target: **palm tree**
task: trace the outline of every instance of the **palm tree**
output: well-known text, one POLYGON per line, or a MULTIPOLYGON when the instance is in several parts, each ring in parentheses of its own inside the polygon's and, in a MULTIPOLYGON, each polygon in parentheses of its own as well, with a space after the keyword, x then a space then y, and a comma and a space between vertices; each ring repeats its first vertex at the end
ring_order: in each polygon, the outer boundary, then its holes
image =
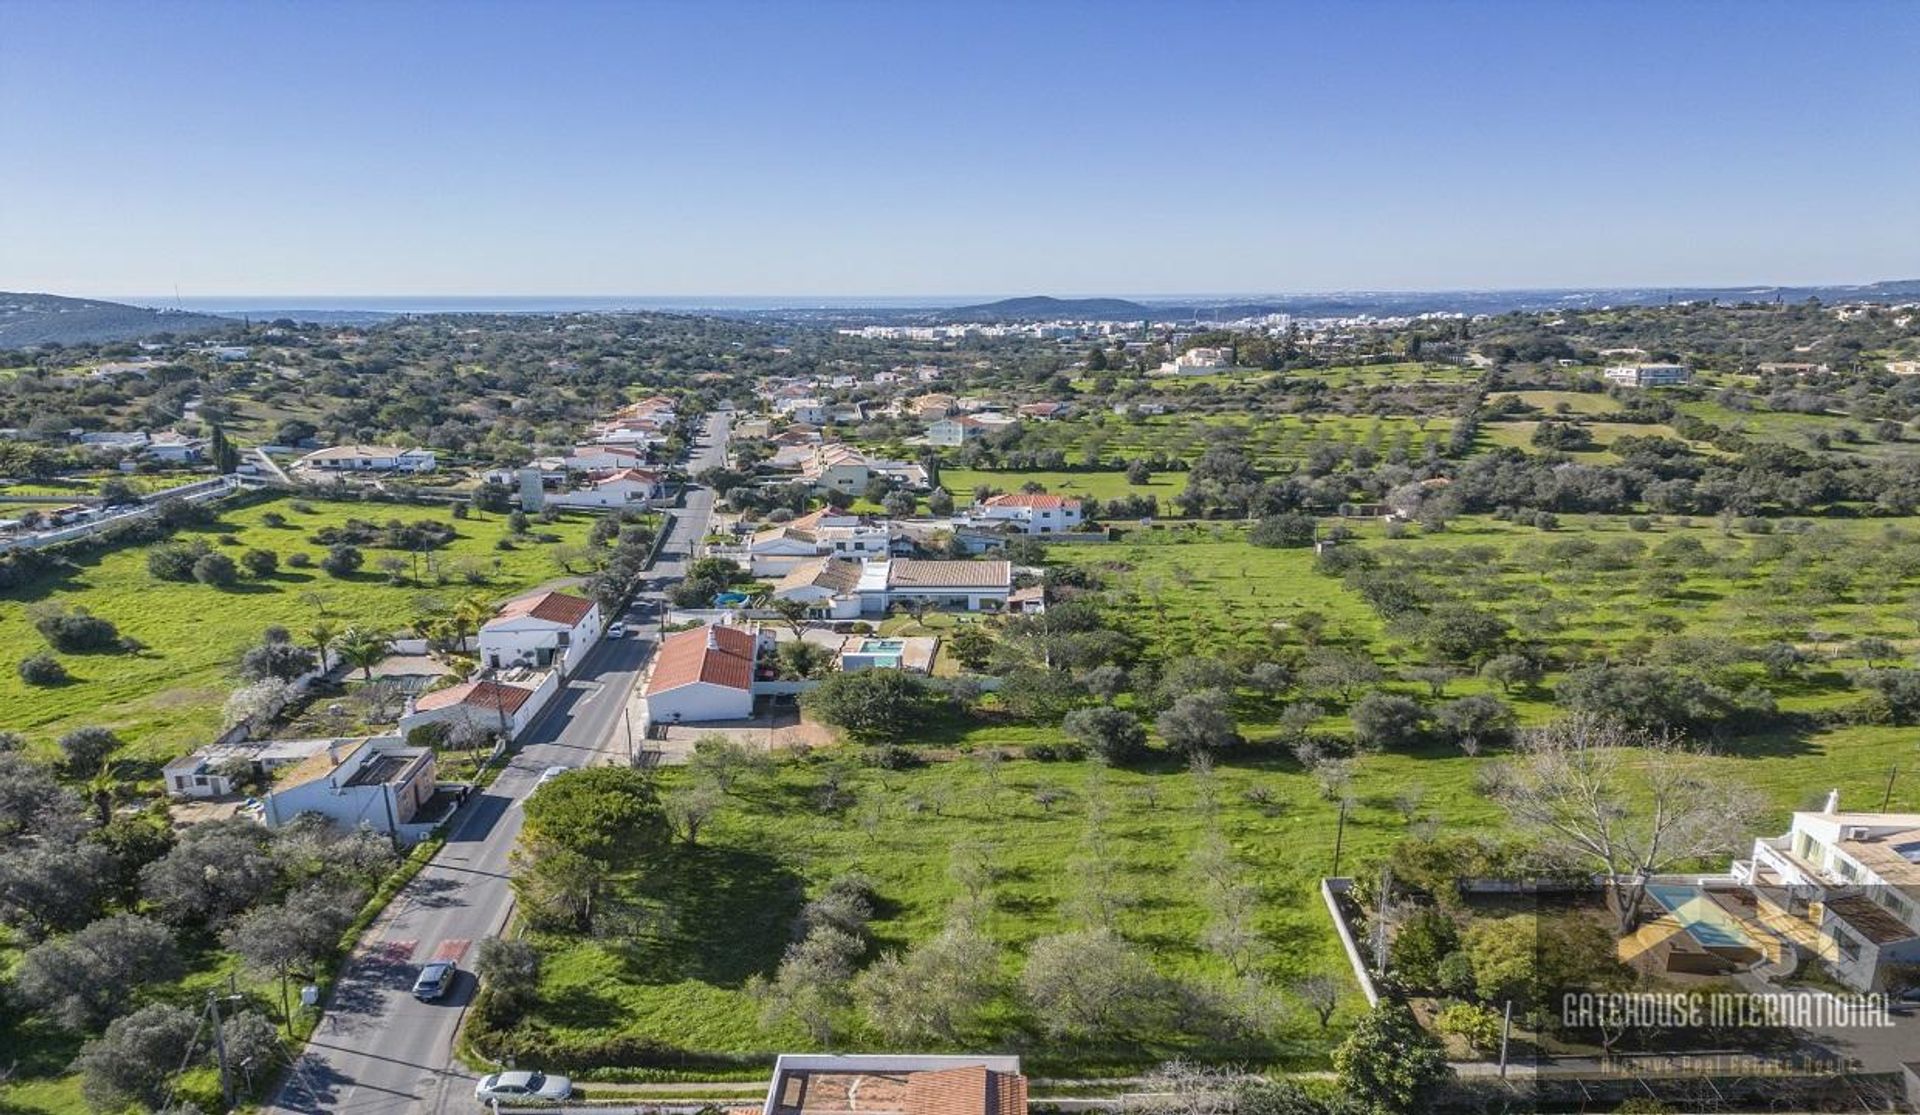
POLYGON ((385 633, 350 626, 340 637, 338 647, 339 655, 342 660, 363 671, 363 680, 371 681, 371 667, 386 657, 391 637, 385 633))
POLYGON ((339 638, 339 632, 335 625, 322 619, 308 627, 304 633, 307 640, 313 644, 318 652, 321 672, 325 673, 329 667, 328 651, 339 638))
POLYGON ((461 643, 455 650, 464 650, 464 642, 469 635, 474 634, 491 618, 495 610, 491 600, 482 594, 474 593, 461 599, 450 614, 461 643))

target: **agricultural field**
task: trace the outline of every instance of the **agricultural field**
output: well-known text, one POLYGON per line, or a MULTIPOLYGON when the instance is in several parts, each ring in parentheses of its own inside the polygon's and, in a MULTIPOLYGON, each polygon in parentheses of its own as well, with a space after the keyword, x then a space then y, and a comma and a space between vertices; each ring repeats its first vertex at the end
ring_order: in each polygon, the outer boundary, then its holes
POLYGON ((1170 500, 1185 487, 1185 475, 1175 472, 1154 473, 1145 485, 1130 484, 1123 471, 1060 472, 1039 470, 995 471, 941 468, 941 483, 960 503, 965 503, 976 487, 984 485, 1014 492, 1029 482, 1038 483, 1049 493, 1086 499, 1110 500, 1145 495, 1164 501, 1170 500))
MULTIPOLYGON (((1588 421, 1581 424, 1592 435, 1593 445, 1587 449, 1570 451, 1569 455, 1576 460, 1591 464, 1616 464, 1620 458, 1609 449, 1616 440, 1626 437, 1658 437, 1684 441, 1671 425, 1658 424, 1588 421)), ((1515 421, 1488 422, 1482 426, 1479 441, 1481 446, 1514 447, 1530 452, 1542 451, 1530 441, 1539 421, 1515 421)), ((1699 443, 1689 443, 1697 450, 1712 453, 1712 449, 1699 443)))
POLYGON ((1221 438, 1240 438, 1247 456, 1265 466, 1307 460, 1321 445, 1365 446, 1384 458, 1399 450, 1414 460, 1423 456, 1431 446, 1440 451, 1446 446, 1452 423, 1446 418, 1290 415, 1262 416, 1253 419, 1193 414, 1129 417, 1099 415, 1025 425, 1018 451, 1060 450, 1075 464, 1095 456, 1104 461, 1124 461, 1137 457, 1196 458, 1221 438))
POLYGON ((577 514, 533 529, 559 536, 559 543, 516 541, 510 550, 497 545, 510 534, 504 515, 449 520, 445 509, 379 504, 278 499, 224 512, 214 525, 182 530, 179 540, 201 538, 234 557, 253 547, 276 552, 282 560, 278 571, 263 579, 243 579, 229 588, 156 579, 147 569, 148 546, 79 556, 77 568, 0 596, 0 728, 23 732, 42 750, 63 732, 88 724, 109 727, 129 742, 128 757, 162 762, 217 733, 235 659, 268 625, 283 625, 296 633, 318 621, 396 631, 474 591, 501 598, 563 576, 554 551, 584 543, 589 520, 577 514), (342 578, 287 564, 294 552, 320 557, 327 548, 311 541, 312 532, 357 517, 374 521, 434 519, 452 522, 458 536, 422 566, 421 584, 394 584, 374 566, 385 551, 367 547, 365 567, 342 578), (33 605, 83 606, 144 646, 136 653, 60 655, 72 679, 53 688, 28 686, 13 668, 21 659, 47 646, 28 616, 33 605), (285 516, 285 525, 268 525, 271 514, 285 516))

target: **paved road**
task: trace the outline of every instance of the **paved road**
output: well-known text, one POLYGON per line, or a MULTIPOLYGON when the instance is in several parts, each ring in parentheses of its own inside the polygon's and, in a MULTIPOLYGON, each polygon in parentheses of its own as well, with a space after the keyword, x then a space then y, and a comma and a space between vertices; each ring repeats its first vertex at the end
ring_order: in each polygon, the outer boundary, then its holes
MULTIPOLYGON (((683 575, 691 547, 706 531, 713 496, 703 488, 688 488, 685 504, 628 619, 636 637, 605 641, 589 656, 492 786, 464 807, 443 850, 399 896, 368 934, 336 988, 328 1013, 266 1111, 281 1113, 339 1112, 386 1115, 473 1110, 474 1076, 452 1056, 455 1033, 475 990, 471 972, 439 1003, 420 1003, 408 991, 420 964, 437 956, 464 959, 473 942, 498 932, 510 916, 509 858, 522 821, 519 804, 548 766, 584 766, 599 760, 626 760, 629 746, 623 718, 629 695, 655 645, 654 631, 635 621, 658 617, 660 590, 683 575)), ((729 428, 727 416, 715 414, 693 448, 689 468, 693 473, 723 461, 729 428)))

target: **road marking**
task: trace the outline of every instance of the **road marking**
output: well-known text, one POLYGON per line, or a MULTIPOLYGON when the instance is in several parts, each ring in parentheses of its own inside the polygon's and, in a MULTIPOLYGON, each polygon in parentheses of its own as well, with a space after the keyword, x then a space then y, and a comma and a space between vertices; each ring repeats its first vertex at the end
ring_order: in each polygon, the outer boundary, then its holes
POLYGON ((404 963, 409 961, 418 943, 417 939, 382 941, 375 950, 380 960, 390 963, 404 963))
POLYGON ((435 961, 441 961, 458 962, 463 959, 472 944, 470 939, 451 938, 442 940, 430 958, 435 961))

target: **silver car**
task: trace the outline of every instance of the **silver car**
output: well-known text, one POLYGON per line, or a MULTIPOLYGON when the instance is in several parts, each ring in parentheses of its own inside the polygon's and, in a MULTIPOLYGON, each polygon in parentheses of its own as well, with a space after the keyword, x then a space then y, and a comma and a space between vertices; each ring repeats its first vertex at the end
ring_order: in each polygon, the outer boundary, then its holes
POLYGON ((457 979, 457 965, 451 961, 432 961, 423 966, 414 984, 412 991, 414 997, 423 1001, 433 1001, 444 997, 457 979))
POLYGON ((475 1091, 476 1099, 482 1103, 560 1103, 573 1094, 570 1079, 563 1076, 545 1074, 537 1071, 509 1071, 487 1075, 478 1081, 475 1091))

